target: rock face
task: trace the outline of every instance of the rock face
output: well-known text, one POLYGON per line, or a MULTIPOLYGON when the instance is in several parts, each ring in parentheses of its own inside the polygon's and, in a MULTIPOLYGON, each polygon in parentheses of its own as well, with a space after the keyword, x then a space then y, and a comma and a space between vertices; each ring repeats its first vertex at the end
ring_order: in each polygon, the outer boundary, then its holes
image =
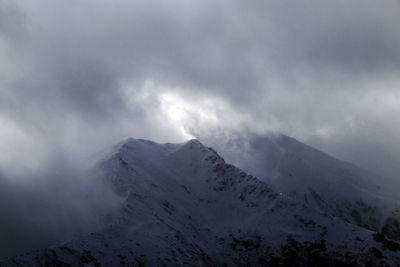
MULTIPOLYGON (((279 166, 279 172, 288 174, 280 182, 271 184, 250 175, 228 163, 212 149, 205 146, 195 139, 182 144, 158 144, 147 140, 129 139, 118 145, 113 152, 98 165, 109 185, 124 199, 117 218, 106 228, 83 237, 72 240, 62 245, 13 257, 0 262, 0 266, 158 266, 162 265, 217 266, 247 265, 284 266, 353 266, 369 264, 373 266, 400 264, 400 244, 395 240, 398 236, 399 222, 394 211, 392 217, 384 218, 379 195, 363 173, 348 164, 348 169, 356 173, 346 185, 339 186, 342 181, 330 181, 328 190, 321 185, 326 178, 342 177, 347 179, 341 165, 336 167, 317 151, 308 152, 318 164, 314 165, 308 156, 289 155, 289 160, 281 160, 285 165, 279 166), (317 171, 311 174, 305 166, 317 166, 317 171), (321 164, 327 168, 328 174, 320 171, 321 164), (350 192, 359 192, 357 196, 346 196, 350 192), (292 179, 292 184, 289 188, 287 179, 292 179), (304 182, 305 186, 301 186, 300 177, 304 182), (340 172, 331 174, 333 169, 340 172)), ((279 153, 274 153, 274 157, 279 158, 279 153)), ((389 209, 396 209, 394 204, 389 209)))

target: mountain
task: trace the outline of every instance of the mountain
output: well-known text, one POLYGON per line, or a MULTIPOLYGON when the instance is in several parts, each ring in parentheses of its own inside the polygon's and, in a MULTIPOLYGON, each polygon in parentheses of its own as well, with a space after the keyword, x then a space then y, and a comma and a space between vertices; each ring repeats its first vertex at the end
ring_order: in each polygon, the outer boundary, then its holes
MULTIPOLYGON (((371 222, 379 221, 383 207, 395 213, 396 202, 381 193, 368 173, 347 163, 341 162, 285 136, 276 139, 268 139, 262 148, 267 150, 263 156, 269 169, 266 174, 275 173, 274 177, 263 177, 259 179, 226 162, 216 151, 194 140, 181 144, 158 144, 149 140, 129 139, 117 145, 110 154, 97 165, 96 172, 102 172, 98 179, 104 179, 123 200, 117 217, 104 229, 67 242, 62 245, 28 253, 3 260, 1 266, 161 266, 216 266, 249 265, 285 266, 362 265, 383 266, 400 264, 400 245, 397 240, 398 221, 394 213, 391 231, 384 231, 371 222), (352 215, 353 209, 360 213, 361 220, 357 221, 358 216, 352 215), (380 198, 389 206, 381 206, 380 198)), ((260 161, 260 157, 254 155, 255 160, 260 161)))
POLYGON ((350 163, 339 160, 313 148, 290 137, 280 134, 271 134, 267 136, 258 136, 254 135, 244 140, 236 141, 237 150, 247 152, 240 155, 251 160, 242 159, 238 162, 244 162, 243 167, 250 172, 269 184, 276 190, 307 204, 321 211, 344 219, 354 224, 376 231, 381 231, 392 238, 400 240, 400 200, 396 189, 391 182, 370 172, 360 168, 350 163))

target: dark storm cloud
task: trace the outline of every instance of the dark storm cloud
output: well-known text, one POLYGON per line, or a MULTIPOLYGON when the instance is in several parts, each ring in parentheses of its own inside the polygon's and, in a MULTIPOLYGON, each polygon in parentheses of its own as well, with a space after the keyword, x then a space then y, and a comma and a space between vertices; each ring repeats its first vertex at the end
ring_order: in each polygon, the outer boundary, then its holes
MULTIPOLYGON (((6 176, 36 177, 32 172, 53 171, 51 159, 64 155, 71 159, 70 169, 80 168, 83 155, 99 150, 129 136, 170 142, 181 141, 190 134, 207 142, 229 142, 232 138, 252 132, 263 134, 271 130, 283 132, 344 159, 352 161, 389 176, 399 177, 400 147, 397 140, 400 135, 400 92, 399 88, 400 46, 400 17, 398 1, 343 1, 182 1, 78 1, 0 1, 0 152, 0 164, 6 176)), ((15 205, 10 202, 17 193, 10 193, 2 206, 3 210, 15 205)), ((18 212, 10 216, 10 220, 24 221, 18 212)), ((20 192, 18 187, 3 192, 20 192)))
POLYGON ((285 90, 296 93, 301 89, 313 92, 336 90, 356 91, 349 87, 355 75, 379 77, 382 73, 395 72, 398 65, 400 36, 395 26, 399 20, 395 13, 397 2, 388 2, 378 5, 370 1, 360 6, 359 0, 352 3, 337 2, 323 3, 312 1, 298 3, 280 2, 260 2, 242 3, 238 2, 198 3, 193 6, 177 1, 179 9, 155 0, 145 3, 117 1, 113 6, 103 1, 99 4, 75 2, 67 5, 56 1, 46 7, 26 9, 30 40, 24 47, 32 57, 33 64, 38 65, 33 77, 33 83, 40 79, 36 92, 41 91, 40 97, 65 102, 80 111, 102 115, 105 110, 124 107, 118 82, 127 79, 139 88, 144 80, 149 79, 188 90, 203 90, 210 94, 218 95, 237 105, 248 107, 250 103, 262 104, 263 99, 275 91, 285 90), (32 23, 31 12, 36 20, 32 23), (57 14, 62 9, 64 14, 57 14))
MULTIPOLYGON (((351 75, 358 71, 376 70, 385 67, 391 67, 399 63, 399 51, 398 46, 400 38, 400 33, 395 27, 399 22, 398 10, 399 6, 397 1, 386 1, 382 3, 371 1, 330 1, 326 2, 314 1, 300 1, 293 3, 286 1, 272 3, 265 2, 259 14, 266 11, 268 15, 266 21, 274 24, 274 28, 279 48, 288 54, 287 61, 293 64, 304 64, 304 66, 316 69, 320 67, 329 68, 338 72, 352 71, 351 75)), ((260 5, 254 4, 252 8, 256 8, 260 5)))

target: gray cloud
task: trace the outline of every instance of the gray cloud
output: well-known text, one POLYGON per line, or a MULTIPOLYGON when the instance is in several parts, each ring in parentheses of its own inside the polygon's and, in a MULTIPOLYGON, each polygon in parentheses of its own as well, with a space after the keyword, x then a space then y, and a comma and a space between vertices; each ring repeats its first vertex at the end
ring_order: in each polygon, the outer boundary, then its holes
MULTIPOLYGON (((216 141, 229 143, 230 139, 252 132, 262 134, 272 131, 279 131, 304 141, 338 157, 372 169, 378 173, 397 178, 399 173, 400 149, 397 139, 400 134, 400 94, 399 87, 400 47, 400 19, 398 1, 301 1, 189 1, 178 0, 171 2, 154 0, 148 1, 42 1, 38 3, 0 0, 0 126, 0 164, 5 176, 21 176, 29 180, 27 172, 41 173, 52 159, 63 155, 71 159, 75 165, 86 156, 129 136, 164 142, 182 141, 192 135, 210 143, 216 141)), ((18 189, 3 189, 12 192, 18 189)))
POLYGON ((122 200, 117 196, 105 185, 100 172, 95 175, 88 169, 92 161, 87 160, 86 162, 79 164, 60 155, 58 159, 54 159, 46 166, 46 170, 34 173, 25 173, 26 177, 20 174, 9 178, 5 175, 0 175, 0 212, 3 216, 0 225, 0 258, 52 245, 71 238, 87 233, 105 226, 118 209, 122 200))
POLYGON ((0 37, 5 38, 12 40, 18 40, 21 35, 25 34, 23 26, 24 20, 24 16, 20 11, 18 6, 15 2, 6 0, 2 0, 0 3, 0 37))

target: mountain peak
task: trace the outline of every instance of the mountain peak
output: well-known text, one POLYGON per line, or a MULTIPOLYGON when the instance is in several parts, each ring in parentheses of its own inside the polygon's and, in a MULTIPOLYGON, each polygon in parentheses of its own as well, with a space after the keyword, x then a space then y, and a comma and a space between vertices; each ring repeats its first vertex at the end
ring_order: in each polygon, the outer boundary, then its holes
POLYGON ((158 144, 155 142, 150 140, 138 138, 128 137, 130 138, 128 138, 124 140, 119 143, 120 146, 128 145, 139 144, 145 144, 149 145, 158 144))
POLYGON ((150 140, 142 139, 138 139, 130 137, 122 141, 116 146, 111 154, 113 155, 117 154, 123 157, 123 155, 130 157, 135 155, 144 157, 150 159, 159 160, 161 156, 166 156, 172 154, 184 154, 188 157, 191 153, 191 157, 197 154, 202 155, 206 154, 210 152, 217 155, 217 153, 212 149, 207 147, 198 140, 196 139, 192 139, 182 143, 158 143, 150 140))
POLYGON ((338 265, 350 262, 354 265, 366 265, 377 266, 383 258, 388 265, 396 265, 400 260, 397 255, 400 250, 400 244, 388 238, 400 239, 397 216, 393 215, 385 221, 379 206, 366 200, 373 199, 357 183, 352 192, 364 192, 355 198, 343 198, 344 185, 350 188, 348 172, 339 161, 333 160, 305 147, 293 139, 279 136, 278 140, 258 139, 255 148, 272 154, 262 157, 264 165, 269 161, 276 161, 278 170, 281 174, 279 178, 295 184, 289 188, 297 190, 293 193, 282 191, 278 193, 265 182, 224 161, 215 150, 204 145, 197 138, 178 144, 166 143, 162 144, 143 139, 129 138, 119 143, 113 153, 101 163, 104 178, 121 198, 121 206, 110 225, 94 233, 66 243, 62 246, 48 249, 13 258, 8 262, 39 266, 44 258, 54 265, 79 265, 86 264, 118 266, 127 263, 131 265, 168 266, 174 261, 178 265, 208 266, 231 265, 282 265, 295 260, 295 265, 306 265, 312 262, 328 265, 333 260, 338 265), (303 192, 302 188, 312 188, 313 189, 303 192), (326 191, 321 185, 330 186, 326 191), (337 178, 338 182, 327 183, 337 178))
POLYGON ((197 139, 191 139, 185 143, 192 144, 197 144, 204 145, 197 139))
POLYGON ((172 146, 170 145, 179 146, 191 146, 206 147, 197 139, 191 139, 185 142, 181 143, 159 143, 146 139, 129 137, 118 143, 117 148, 118 149, 120 149, 125 146, 145 145, 152 146, 172 146))

